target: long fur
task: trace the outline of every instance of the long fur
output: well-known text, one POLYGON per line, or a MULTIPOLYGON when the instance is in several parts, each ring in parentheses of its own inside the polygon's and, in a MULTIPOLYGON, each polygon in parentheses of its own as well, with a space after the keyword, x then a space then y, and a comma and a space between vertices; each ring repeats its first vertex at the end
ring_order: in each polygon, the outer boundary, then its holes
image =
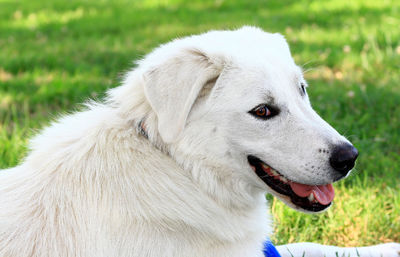
POLYGON ((30 153, 21 166, 0 172, 0 256, 187 256, 208 256, 208 251, 213 251, 215 256, 242 256, 259 250, 269 230, 265 199, 261 198, 251 204, 243 203, 246 209, 226 205, 219 199, 215 199, 199 187, 189 172, 175 162, 164 148, 158 135, 156 118, 145 98, 140 74, 134 73, 129 76, 122 87, 111 91, 106 104, 92 104, 84 111, 67 116, 54 123, 32 140, 30 153), (138 133, 138 122, 146 119, 147 139, 138 133))
MULTIPOLYGON (((293 65, 286 44, 281 36, 265 33, 255 28, 244 28, 235 32, 214 32, 173 42, 159 48, 139 63, 137 68, 128 73, 121 86, 110 90, 104 103, 91 103, 82 111, 63 117, 52 124, 31 140, 29 154, 18 167, 0 171, 0 257, 38 257, 51 256, 114 257, 118 256, 209 257, 261 257, 263 243, 272 232, 265 197, 265 186, 252 172, 246 161, 231 150, 235 145, 226 143, 224 135, 229 127, 213 127, 205 115, 210 99, 214 101, 222 95, 223 88, 218 88, 220 81, 234 82, 239 80, 228 76, 229 72, 236 73, 236 68, 231 66, 232 56, 239 53, 238 49, 225 47, 224 39, 245 40, 251 35, 250 41, 262 39, 274 49, 270 56, 289 59, 288 64, 293 65), (147 85, 158 87, 166 81, 171 88, 167 95, 156 95, 161 91, 147 85), (158 103, 169 100, 172 104, 178 97, 180 102, 171 110, 158 103), (177 80, 184 86, 197 85, 189 90, 175 89, 177 80), (205 80, 193 81, 193 74, 205 74, 205 80), (157 123, 162 115, 166 115, 162 124, 157 123), (179 143, 171 143, 180 135, 179 143), (188 112, 180 116, 179 111, 188 112), (177 122, 167 122, 169 118, 177 122), (184 97, 178 95, 185 92, 184 97), (182 57, 181 53, 189 54, 182 57)), ((252 51, 257 55, 265 46, 260 43, 258 48, 252 51)), ((247 65, 252 59, 243 54, 243 63, 247 65)), ((258 68, 253 70, 244 78, 247 82, 258 68)), ((333 130, 326 126, 325 130, 337 136, 333 130)))

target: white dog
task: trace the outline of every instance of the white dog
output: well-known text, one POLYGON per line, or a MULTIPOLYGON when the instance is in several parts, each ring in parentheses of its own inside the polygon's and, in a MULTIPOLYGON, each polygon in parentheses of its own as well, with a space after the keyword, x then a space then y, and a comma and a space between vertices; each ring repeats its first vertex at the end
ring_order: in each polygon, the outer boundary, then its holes
MULTIPOLYGON (((263 243, 272 232, 265 197, 266 192, 271 193, 293 208, 312 213, 322 211, 330 206, 334 196, 332 183, 348 175, 357 157, 357 150, 314 112, 308 100, 305 82, 300 69, 294 63, 287 44, 281 35, 267 33, 257 28, 245 27, 235 31, 215 31, 174 41, 158 48, 139 63, 137 68, 128 73, 123 85, 110 91, 106 103, 91 103, 86 110, 64 117, 47 128, 32 140, 30 153, 19 167, 0 171, 0 257, 60 256, 111 257, 115 256, 160 257, 262 257, 263 243)), ((362 248, 342 248, 305 243, 277 247, 283 256, 399 256, 400 246, 394 243, 362 248)))

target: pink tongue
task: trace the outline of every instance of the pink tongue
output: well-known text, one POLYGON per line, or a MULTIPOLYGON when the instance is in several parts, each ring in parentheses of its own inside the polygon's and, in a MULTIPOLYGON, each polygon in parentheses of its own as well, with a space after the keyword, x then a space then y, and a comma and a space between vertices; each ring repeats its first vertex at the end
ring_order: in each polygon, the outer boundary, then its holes
POLYGON ((333 201, 335 193, 332 184, 313 186, 293 182, 290 183, 291 188, 298 196, 303 197, 308 197, 312 192, 315 198, 319 203, 323 205, 327 205, 331 202, 333 201))

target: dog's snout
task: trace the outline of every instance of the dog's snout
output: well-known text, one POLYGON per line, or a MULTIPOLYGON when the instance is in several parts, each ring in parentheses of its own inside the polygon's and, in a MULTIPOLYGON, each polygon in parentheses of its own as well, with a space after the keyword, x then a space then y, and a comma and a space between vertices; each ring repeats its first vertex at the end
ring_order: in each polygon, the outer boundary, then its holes
POLYGON ((342 144, 335 147, 330 158, 330 163, 331 167, 340 173, 344 176, 354 167, 356 159, 357 159, 358 155, 358 151, 353 145, 349 144, 342 144))

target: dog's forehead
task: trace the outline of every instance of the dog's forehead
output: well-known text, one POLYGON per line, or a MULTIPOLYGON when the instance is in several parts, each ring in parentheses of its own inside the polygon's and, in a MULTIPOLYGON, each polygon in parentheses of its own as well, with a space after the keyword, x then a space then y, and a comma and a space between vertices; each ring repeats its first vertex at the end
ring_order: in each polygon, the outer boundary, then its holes
POLYGON ((297 66, 293 64, 289 64, 278 60, 265 60, 261 62, 254 62, 250 64, 246 63, 236 62, 234 67, 226 70, 219 79, 215 90, 221 93, 225 92, 230 96, 235 96, 239 99, 246 95, 252 99, 262 98, 258 100, 274 97, 276 99, 284 99, 288 97, 301 97, 301 85, 304 81, 301 69, 297 66))
POLYGON ((178 55, 186 50, 195 49, 207 56, 212 61, 221 62, 236 62, 252 64, 258 63, 262 63, 266 61, 273 62, 280 62, 289 63, 293 62, 288 45, 284 37, 277 33, 271 33, 265 32, 258 28, 246 26, 237 30, 231 31, 211 31, 203 34, 190 36, 189 37, 179 38, 161 46, 156 49, 143 60, 138 63, 145 69, 158 63, 162 63, 171 58, 178 55))
POLYGON ((267 60, 271 62, 282 62, 291 63, 293 62, 288 45, 284 37, 277 33, 269 33, 253 27, 245 27, 234 31, 217 31, 211 32, 197 37, 204 39, 200 43, 202 48, 207 52, 218 55, 224 55, 227 60, 231 58, 235 61, 245 62, 250 64, 263 63, 267 60))
MULTIPOLYGON (((302 71, 295 63, 291 55, 288 44, 282 35, 265 32, 257 28, 249 27, 244 27, 235 31, 222 31, 211 32, 205 35, 204 41, 214 41, 217 43, 211 45, 208 50, 212 53, 215 51, 224 56, 232 67, 230 69, 236 69, 232 72, 237 74, 237 76, 229 76, 229 80, 237 79, 236 87, 243 87, 243 90, 248 90, 250 85, 252 91, 258 94, 269 93, 273 92, 277 97, 286 97, 286 92, 296 90, 300 82, 304 80, 302 75, 302 71)), ((239 89, 235 88, 236 92, 239 89)))

